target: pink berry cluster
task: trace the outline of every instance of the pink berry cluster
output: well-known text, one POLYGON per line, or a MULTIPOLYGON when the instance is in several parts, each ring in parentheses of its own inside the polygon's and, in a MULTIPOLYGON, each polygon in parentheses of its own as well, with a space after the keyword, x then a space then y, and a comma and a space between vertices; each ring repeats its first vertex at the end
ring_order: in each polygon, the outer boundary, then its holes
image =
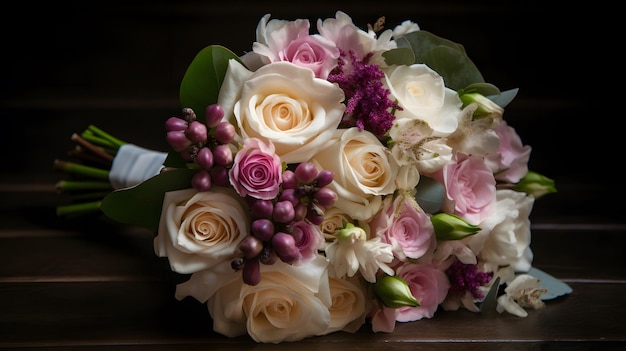
POLYGON ((208 191, 213 183, 223 186, 228 185, 228 167, 233 163, 233 153, 228 144, 233 141, 235 134, 235 128, 229 121, 222 121, 224 112, 221 106, 217 104, 208 105, 205 112, 205 124, 198 120, 194 111, 190 108, 183 108, 181 117, 170 117, 165 123, 167 141, 174 151, 178 152, 185 161, 191 163, 193 168, 198 170, 194 175, 191 182, 193 187, 199 191, 208 191))
POLYGON ((250 285, 257 285, 260 280, 260 264, 273 264, 278 259, 290 264, 297 263, 303 256, 303 252, 317 251, 317 247, 307 247, 310 241, 307 235, 315 235, 302 228, 320 225, 324 218, 324 210, 333 205, 337 198, 337 194, 331 189, 325 186, 333 181, 333 172, 326 170, 318 171, 314 164, 306 162, 297 165, 294 170, 286 169, 282 175, 283 180, 281 192, 274 200, 263 200, 250 197, 248 199, 252 219, 250 235, 244 238, 239 245, 239 251, 242 255, 231 262, 232 269, 243 269, 243 281, 250 285))

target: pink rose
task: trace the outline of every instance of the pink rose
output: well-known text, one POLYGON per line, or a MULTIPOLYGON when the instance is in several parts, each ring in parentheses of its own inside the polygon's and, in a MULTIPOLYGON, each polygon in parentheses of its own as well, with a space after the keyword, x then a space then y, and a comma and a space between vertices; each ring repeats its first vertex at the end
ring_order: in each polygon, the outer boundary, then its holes
MULTIPOLYGON (((339 50, 333 42, 319 35, 309 35, 310 24, 308 20, 300 19, 293 21, 288 21, 275 19, 269 20, 270 14, 263 16, 257 27, 257 40, 253 45, 253 54, 259 56, 255 58, 262 64, 283 61, 290 62, 298 66, 311 69, 317 78, 326 79, 331 70, 336 66, 339 55, 339 50)), ((252 62, 252 57, 245 57, 245 63, 252 62)))
POLYGON ((434 239, 434 229, 429 217, 409 196, 398 196, 393 201, 387 201, 385 206, 369 223, 371 232, 377 236, 382 238, 384 242, 391 244, 393 248, 394 256, 401 260, 405 260, 407 258, 416 259, 421 257, 435 246, 436 242, 434 239))
POLYGON ((245 140, 243 148, 236 153, 233 166, 229 172, 229 178, 231 184, 240 196, 244 197, 248 195, 258 199, 267 200, 275 198, 278 194, 280 189, 280 185, 282 181, 281 160, 275 153, 275 149, 271 141, 266 144, 258 138, 250 138, 245 140))
POLYGON ((323 234, 320 227, 312 224, 306 221, 297 221, 290 224, 289 233, 294 237, 296 245, 302 256, 302 261, 307 261, 318 255, 318 249, 320 249, 325 242, 323 234))
POLYGON ((396 274, 406 281, 413 296, 420 302, 420 306, 414 307, 401 307, 397 309, 396 321, 405 322, 419 320, 423 318, 432 318, 439 305, 444 301, 447 295, 450 285, 449 281, 446 275, 442 270, 430 265, 411 263, 405 263, 397 269, 396 274))
POLYGON ((497 180, 513 183, 517 183, 521 178, 525 176, 528 171, 528 162, 530 157, 531 147, 527 145, 523 145, 521 139, 513 127, 508 126, 504 120, 495 130, 500 140, 497 154, 491 154, 487 156, 489 160, 495 163, 493 171, 497 180))
POLYGON ((445 186, 445 199, 442 207, 442 211, 455 214, 463 218, 471 224, 478 225, 491 214, 496 200, 496 182, 493 174, 483 158, 478 156, 469 156, 464 154, 458 153, 456 159, 445 165, 441 170, 432 176, 445 186))

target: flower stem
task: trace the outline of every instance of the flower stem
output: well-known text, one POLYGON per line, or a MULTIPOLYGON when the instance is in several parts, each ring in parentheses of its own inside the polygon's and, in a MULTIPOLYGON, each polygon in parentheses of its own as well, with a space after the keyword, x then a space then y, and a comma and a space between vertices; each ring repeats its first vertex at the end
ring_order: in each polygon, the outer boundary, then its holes
POLYGON ((116 138, 93 125, 90 125, 87 130, 93 133, 97 136, 102 138, 106 140, 116 147, 116 149, 125 144, 127 143, 117 138, 116 138))
POLYGON ((62 191, 74 191, 97 190, 111 190, 112 188, 110 182, 106 181, 80 181, 60 180, 56 186, 57 190, 62 191))
POLYGON ((100 211, 101 201, 94 201, 92 202, 82 203, 76 204, 57 206, 56 212, 58 216, 70 216, 77 215, 75 216, 82 215, 92 213, 100 211))
POLYGON ((64 171, 70 173, 86 176, 97 179, 108 180, 109 172, 108 170, 83 165, 71 162, 64 161, 58 160, 54 160, 54 168, 58 170, 64 171))
POLYGON ((114 158, 114 156, 104 151, 80 136, 78 134, 74 133, 71 138, 71 140, 79 144, 87 149, 91 152, 104 159, 107 161, 112 162, 114 158))

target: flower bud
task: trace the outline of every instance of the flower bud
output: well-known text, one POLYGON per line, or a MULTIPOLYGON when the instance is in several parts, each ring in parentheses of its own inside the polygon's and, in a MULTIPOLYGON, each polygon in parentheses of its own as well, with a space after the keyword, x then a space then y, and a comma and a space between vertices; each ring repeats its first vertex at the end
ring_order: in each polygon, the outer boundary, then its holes
POLYGON ((189 141, 185 135, 184 131, 171 131, 166 133, 166 139, 169 145, 177 152, 181 152, 187 148, 191 145, 191 141, 189 141))
POLYGON ((252 222, 251 227, 251 231, 254 237, 255 237, 262 241, 270 241, 274 233, 275 228, 273 222, 268 219, 260 218, 262 219, 257 219, 252 222))
POLYGON ((528 171, 526 175, 514 186, 513 190, 524 192, 535 197, 537 199, 547 194, 556 192, 557 191, 554 180, 553 180, 533 171, 528 171))
POLYGON ((228 169, 222 166, 214 166, 210 169, 209 173, 210 173, 213 184, 224 187, 228 186, 229 184, 228 169))
POLYGON ((466 93, 459 96, 462 102, 464 107, 472 103, 477 103, 477 108, 473 114, 473 119, 478 119, 488 117, 494 119, 501 119, 504 113, 504 109, 488 98, 479 93, 466 93))
POLYGON ((278 232, 273 236, 272 241, 272 245, 277 255, 280 259, 286 263, 291 264, 295 263, 301 258, 301 254, 299 250, 296 245, 294 237, 292 235, 282 232, 278 232))
POLYGON ((269 218, 272 216, 274 205, 272 201, 268 200, 254 199, 250 204, 250 212, 253 218, 269 218))
POLYGON ((200 170, 193 175, 191 181, 193 188, 200 192, 209 191, 211 187, 211 178, 210 174, 206 171, 204 170, 200 170))
POLYGON ((208 170, 212 168, 213 164, 213 154, 211 150, 207 147, 202 147, 198 152, 195 158, 195 161, 198 166, 203 169, 208 170))
POLYGON ((227 144, 233 141, 236 132, 234 126, 229 122, 225 121, 218 124, 215 128, 214 135, 213 135, 216 141, 221 144, 227 144))
POLYGON ((233 160, 233 155, 232 151, 228 145, 217 145, 213 151, 214 163, 221 166, 228 166, 232 164, 233 160))
POLYGON ((196 120, 196 115, 194 110, 190 108, 187 107, 182 109, 182 113, 183 119, 189 123, 193 122, 192 121, 196 120))
POLYGON ((432 225, 433 224, 437 240, 458 240, 477 233, 482 229, 469 223, 462 218, 456 215, 441 212, 433 215, 431 218, 432 225))
POLYGON ((272 218, 279 223, 287 223, 293 220, 295 216, 295 211, 293 203, 290 201, 279 201, 274 205, 274 209, 272 214, 272 218))
POLYGON ((260 283, 261 278, 260 265, 258 258, 253 258, 255 259, 246 260, 243 268, 242 275, 244 283, 254 286, 260 283))
POLYGON ((336 192, 333 190, 329 188, 321 188, 314 193, 313 196, 314 201, 318 203, 320 205, 325 208, 327 208, 334 204, 338 197, 336 192))
POLYGON ((329 184, 333 181, 334 175, 332 171, 328 170, 323 170, 318 173, 316 180, 316 187, 322 188, 329 184))
POLYGON ((359 241, 367 241, 367 234, 363 228, 358 227, 353 224, 348 222, 343 228, 337 231, 337 240, 354 242, 359 241))
POLYGON ((207 141, 208 134, 207 133, 207 127, 203 123, 196 121, 192 121, 189 125, 185 131, 186 137, 193 143, 202 143, 207 141))
POLYGON ((174 131, 183 131, 188 127, 188 123, 184 120, 178 117, 171 117, 165 121, 165 127, 167 132, 174 131))
POLYGON ((381 299, 385 306, 392 308, 397 308, 407 306, 416 307, 421 305, 412 294, 408 285, 403 279, 397 276, 393 276, 385 275, 377 280, 373 285, 373 290, 377 297, 381 299))
POLYGON ((298 187, 297 181, 294 172, 290 170, 285 170, 282 175, 282 185, 283 189, 294 189, 298 187))
POLYGON ((208 127, 212 128, 218 125, 224 116, 224 111, 220 104, 212 104, 208 106, 207 105, 205 112, 205 120, 208 127))
POLYGON ((295 174, 297 181, 303 184, 308 184, 314 181, 319 173, 315 165, 311 162, 303 162, 297 165, 295 170, 295 174))
POLYGON ((261 252, 263 248, 263 243, 258 238, 254 236, 248 235, 242 239, 238 246, 239 251, 243 254, 245 259, 249 260, 258 256, 261 252))

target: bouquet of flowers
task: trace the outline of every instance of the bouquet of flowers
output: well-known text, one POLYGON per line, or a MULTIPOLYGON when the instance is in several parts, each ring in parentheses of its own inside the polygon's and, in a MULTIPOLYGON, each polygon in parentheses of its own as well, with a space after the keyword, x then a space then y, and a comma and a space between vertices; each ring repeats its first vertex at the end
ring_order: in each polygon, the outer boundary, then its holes
POLYGON ((94 209, 121 223, 144 226, 155 231, 154 248, 157 255, 168 259, 172 270, 190 277, 176 287, 176 299, 192 297, 207 305, 215 331, 229 337, 246 335, 261 343, 292 341, 339 331, 354 332, 368 323, 374 332, 393 332, 396 323, 432 318, 438 309, 480 311, 488 308, 525 317, 528 309, 543 308, 547 299, 571 291, 564 283, 554 292, 544 282, 561 283, 533 267, 529 216, 536 198, 557 191, 552 180, 527 168, 531 150, 503 117, 504 109, 514 98, 518 90, 503 91, 486 82, 461 45, 429 33, 410 20, 384 30, 384 18, 362 30, 345 12, 337 11, 335 18, 317 19, 317 33, 313 34, 308 19, 281 20, 263 16, 258 24, 252 50, 240 56, 221 46, 210 45, 199 52, 188 68, 180 86, 181 114, 165 120, 164 135, 172 149, 166 153, 149 150, 118 140, 94 126, 73 137, 82 147, 82 154, 94 153, 107 162, 97 167, 58 161, 57 169, 100 179, 62 182, 59 189, 69 192, 86 187, 105 191, 92 201, 58 207, 60 216, 94 209))

